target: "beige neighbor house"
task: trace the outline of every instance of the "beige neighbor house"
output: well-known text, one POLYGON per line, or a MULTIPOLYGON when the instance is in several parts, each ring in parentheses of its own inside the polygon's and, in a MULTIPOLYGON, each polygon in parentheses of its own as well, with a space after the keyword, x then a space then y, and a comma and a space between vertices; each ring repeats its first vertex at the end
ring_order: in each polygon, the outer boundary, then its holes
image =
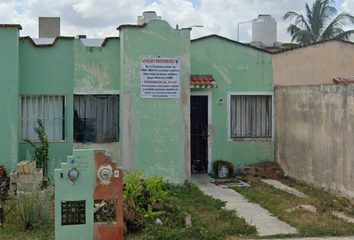
POLYGON ((354 149, 353 145, 354 139, 354 83, 354 43, 337 40, 328 41, 277 52, 273 56, 276 113, 275 118, 276 134, 275 158, 287 174, 293 178, 349 196, 354 198, 354 149))
POLYGON ((323 42, 289 49, 276 52, 273 56, 274 80, 274 86, 280 86, 307 85, 328 84, 332 84, 334 78, 354 75, 354 43, 338 40, 331 40, 323 42))

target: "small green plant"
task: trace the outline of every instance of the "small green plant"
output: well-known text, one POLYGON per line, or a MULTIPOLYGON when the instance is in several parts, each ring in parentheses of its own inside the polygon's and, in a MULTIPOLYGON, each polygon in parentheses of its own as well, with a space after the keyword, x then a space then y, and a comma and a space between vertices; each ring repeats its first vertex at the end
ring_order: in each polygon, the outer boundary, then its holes
POLYGON ((24 141, 30 144, 35 150, 35 160, 38 168, 43 168, 43 174, 46 178, 47 176, 47 165, 49 158, 49 148, 48 139, 47 135, 45 131, 45 128, 41 119, 37 119, 38 126, 34 128, 34 130, 37 134, 40 141, 40 145, 38 147, 33 141, 26 139, 24 141))
POLYGON ((129 231, 133 232, 142 229, 145 223, 150 222, 160 216, 162 212, 153 209, 156 205, 161 206, 167 201, 168 192, 166 191, 167 183, 163 181, 163 177, 154 177, 142 178, 143 170, 139 169, 140 170, 128 171, 128 175, 124 179, 124 192, 123 196, 124 206, 124 220, 129 231))

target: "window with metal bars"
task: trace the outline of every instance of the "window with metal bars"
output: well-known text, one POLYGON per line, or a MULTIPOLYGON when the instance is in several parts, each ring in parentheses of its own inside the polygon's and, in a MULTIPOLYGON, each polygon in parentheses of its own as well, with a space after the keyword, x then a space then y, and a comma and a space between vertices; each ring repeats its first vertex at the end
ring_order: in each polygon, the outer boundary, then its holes
POLYGON ((83 143, 88 142, 97 143, 114 142, 118 142, 119 118, 119 95, 74 95, 74 141, 83 143))
POLYGON ((272 97, 263 95, 262 96, 254 95, 256 96, 250 95, 246 96, 238 95, 233 95, 230 100, 231 102, 230 106, 231 124, 231 138, 268 138, 272 137, 272 97))
POLYGON ((65 141, 65 105, 65 95, 20 95, 20 141, 27 139, 35 142, 39 140, 37 134, 34 130, 35 127, 37 127, 37 120, 41 119, 45 128, 46 133, 48 137, 48 142, 61 142, 65 141))

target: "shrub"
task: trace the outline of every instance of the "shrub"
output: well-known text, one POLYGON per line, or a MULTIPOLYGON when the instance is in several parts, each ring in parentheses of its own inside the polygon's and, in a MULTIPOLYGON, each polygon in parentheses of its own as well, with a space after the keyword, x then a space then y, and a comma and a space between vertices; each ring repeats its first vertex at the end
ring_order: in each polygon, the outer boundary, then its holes
MULTIPOLYGON (((123 196, 124 204, 124 220, 129 231, 134 232, 142 229, 145 222, 150 222, 154 219, 162 214, 162 211, 156 210, 156 205, 161 206, 167 201, 168 192, 166 191, 167 183, 163 181, 163 177, 150 177, 142 179, 143 170, 141 168, 140 170, 128 171, 128 175, 124 179, 124 192, 123 196)), ((162 207, 160 210, 164 209, 162 207)))
POLYGON ((1 228, 3 228, 6 218, 6 216, 10 211, 11 208, 6 211, 8 212, 5 212, 5 209, 6 203, 9 198, 8 194, 9 186, 9 178, 8 176, 4 165, 1 165, 0 168, 0 222, 1 228))

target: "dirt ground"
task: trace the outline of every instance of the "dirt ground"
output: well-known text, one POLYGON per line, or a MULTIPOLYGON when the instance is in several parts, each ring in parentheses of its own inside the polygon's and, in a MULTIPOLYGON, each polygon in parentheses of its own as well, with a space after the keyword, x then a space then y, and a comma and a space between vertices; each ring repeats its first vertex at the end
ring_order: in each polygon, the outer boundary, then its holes
POLYGON ((272 179, 281 180, 285 178, 284 173, 284 172, 276 162, 265 161, 267 162, 262 162, 249 165, 253 170, 254 171, 249 171, 246 175, 249 181, 255 181, 261 179, 272 179))

